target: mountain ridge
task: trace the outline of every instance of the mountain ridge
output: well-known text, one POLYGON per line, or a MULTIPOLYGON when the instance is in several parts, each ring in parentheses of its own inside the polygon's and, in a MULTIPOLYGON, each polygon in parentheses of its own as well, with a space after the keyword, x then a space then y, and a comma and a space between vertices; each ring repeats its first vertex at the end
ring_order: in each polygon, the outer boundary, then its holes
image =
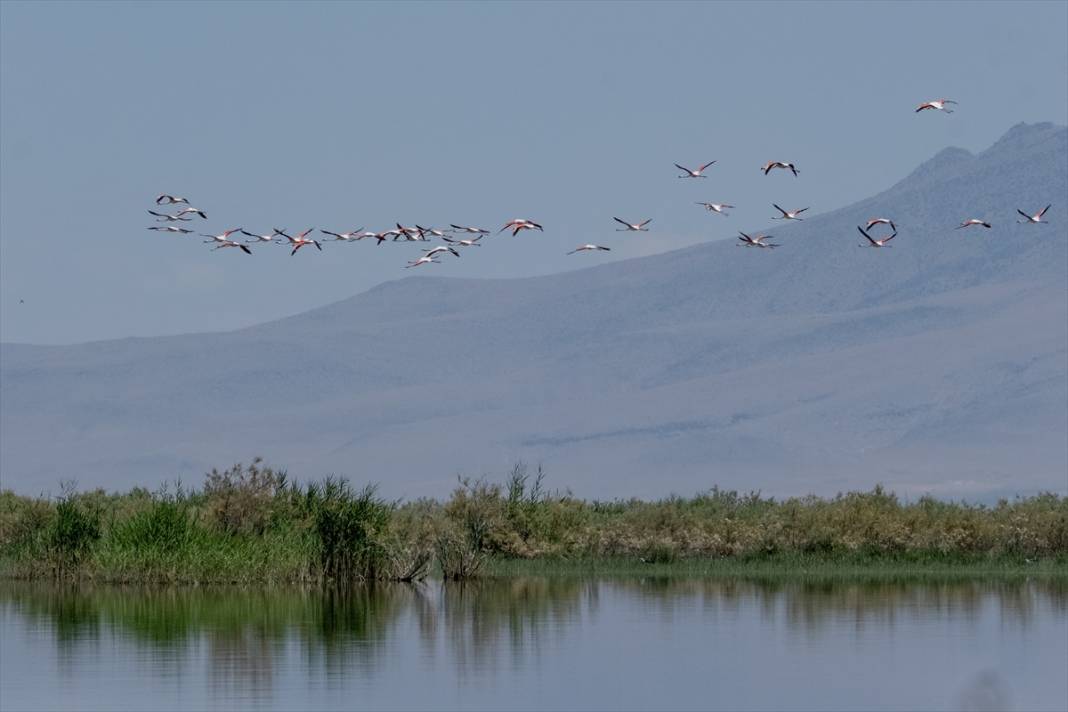
POLYGON ((785 493, 826 492, 883 482, 909 492, 924 484, 965 495, 998 493, 1014 485, 1010 465, 1024 470, 1023 490, 1064 487, 1068 392, 1068 243, 1063 205, 1050 211, 1051 226, 1016 225, 1014 210, 1043 195, 1039 208, 1068 191, 1068 129, 1050 124, 1018 125, 980 153, 941 152, 882 193, 793 225, 775 226, 781 250, 736 249, 726 240, 552 275, 514 279, 412 277, 386 282, 329 306, 229 332, 45 346, 0 344, 0 418, 5 436, 0 469, 15 486, 58 481, 76 467, 87 484, 146 484, 152 477, 196 479, 207 468, 260 454, 306 478, 333 472, 380 481, 389 494, 435 494, 448 487, 453 473, 502 472, 514 458, 545 462, 556 482, 592 496, 656 495, 722 485, 785 493), (884 213, 899 223, 894 249, 858 249, 857 223, 884 213), (961 218, 987 216, 996 229, 953 231, 961 218))

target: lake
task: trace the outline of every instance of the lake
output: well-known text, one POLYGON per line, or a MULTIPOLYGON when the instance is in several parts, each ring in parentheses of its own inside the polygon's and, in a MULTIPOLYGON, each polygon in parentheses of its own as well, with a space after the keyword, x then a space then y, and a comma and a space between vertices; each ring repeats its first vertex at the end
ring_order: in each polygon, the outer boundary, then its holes
POLYGON ((380 585, 342 590, 316 588, 163 588, 68 585, 0 581, 0 709, 16 710, 377 709, 973 709, 1063 710, 1068 708, 1068 584, 1062 581, 824 582, 701 579, 523 577, 462 584, 380 585))

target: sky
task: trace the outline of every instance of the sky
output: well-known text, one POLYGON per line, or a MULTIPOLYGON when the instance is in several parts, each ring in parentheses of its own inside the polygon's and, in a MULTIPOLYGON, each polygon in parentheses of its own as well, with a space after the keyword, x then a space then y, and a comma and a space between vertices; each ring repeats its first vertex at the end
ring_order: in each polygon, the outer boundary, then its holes
POLYGON ((0 341, 46 344, 233 329, 305 311, 414 273, 464 277, 518 277, 550 273, 670 250, 773 225, 766 182, 778 182, 782 207, 829 211, 887 188, 946 145, 981 151, 1018 121, 1068 123, 1068 3, 735 4, 289 3, 32 3, 0 2, 0 341), (291 257, 283 247, 213 251, 198 238, 147 231, 156 194, 188 196, 209 218, 187 226, 208 233, 239 226, 258 233, 272 228, 387 229, 397 222, 443 227, 452 222, 496 229, 515 216, 537 220, 545 233, 502 234, 439 265, 404 270, 420 244, 332 244, 291 257), (912 113, 918 103, 943 96, 959 101, 955 114, 912 113), (715 160, 706 180, 680 180, 672 164, 695 165, 715 160), (611 218, 652 219, 650 233, 620 234, 611 218), (758 171, 768 160, 794 161, 802 176, 758 171), (737 204, 730 218, 706 213, 694 201, 737 204), (612 252, 565 254, 586 241, 611 246, 612 252))

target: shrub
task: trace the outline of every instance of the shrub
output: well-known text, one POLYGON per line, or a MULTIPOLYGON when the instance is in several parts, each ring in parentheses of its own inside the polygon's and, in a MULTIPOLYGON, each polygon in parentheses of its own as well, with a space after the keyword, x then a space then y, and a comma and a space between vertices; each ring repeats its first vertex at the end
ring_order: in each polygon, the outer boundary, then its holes
POLYGON ((262 535, 271 522, 276 499, 286 488, 287 477, 285 471, 277 471, 263 465, 262 458, 255 458, 247 468, 239 463, 223 471, 213 469, 207 474, 203 492, 207 519, 226 534, 247 534, 262 535))
POLYGON ((485 553, 476 547, 469 531, 462 530, 454 525, 447 525, 439 534, 436 540, 436 549, 437 559, 443 578, 456 581, 468 579, 475 577, 480 573, 485 563, 486 557, 485 553))

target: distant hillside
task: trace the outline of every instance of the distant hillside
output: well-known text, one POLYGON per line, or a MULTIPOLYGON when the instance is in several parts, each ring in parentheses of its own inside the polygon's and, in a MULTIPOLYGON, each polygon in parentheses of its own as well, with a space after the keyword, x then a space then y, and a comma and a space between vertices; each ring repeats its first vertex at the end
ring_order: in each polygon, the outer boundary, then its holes
POLYGON ((883 482, 901 492, 977 497, 1068 488, 1068 134, 1063 126, 1020 124, 980 155, 947 148, 880 195, 799 223, 766 227, 784 247, 777 250, 738 249, 729 240, 552 276, 504 281, 416 277, 386 283, 355 297, 287 319, 223 334, 120 340, 59 347, 0 345, 0 467, 4 486, 28 492, 54 489, 61 478, 111 488, 180 477, 197 482, 205 469, 260 455, 304 478, 333 472, 380 483, 389 495, 441 494, 458 474, 500 473, 516 458, 545 463, 553 484, 595 497, 692 492, 715 484, 776 494, 825 493, 883 482), (858 249, 857 224, 876 216, 892 216, 901 231, 891 250, 858 249), (1015 209, 1038 210, 1050 202, 1049 226, 1016 225, 1015 209), (962 218, 989 218, 994 229, 952 230, 962 218))

